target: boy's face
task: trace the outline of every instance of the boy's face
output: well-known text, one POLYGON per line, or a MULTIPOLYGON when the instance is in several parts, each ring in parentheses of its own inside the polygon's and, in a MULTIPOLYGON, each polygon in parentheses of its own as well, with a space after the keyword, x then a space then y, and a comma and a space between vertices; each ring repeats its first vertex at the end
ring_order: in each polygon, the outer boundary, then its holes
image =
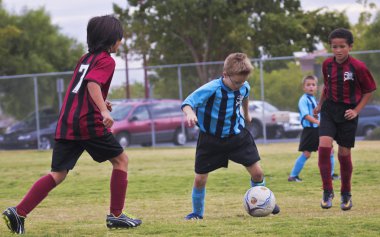
POLYGON ((346 39, 342 38, 332 38, 331 41, 330 45, 333 53, 335 57, 336 62, 341 63, 343 63, 348 57, 349 53, 352 48, 352 45, 348 45, 346 39))
POLYGON ((317 87, 316 81, 311 79, 306 79, 303 85, 304 94, 305 93, 310 95, 314 95, 316 93, 317 87))
POLYGON ((248 76, 246 75, 235 75, 231 76, 226 73, 223 73, 224 77, 223 81, 226 86, 235 91, 236 90, 240 89, 244 84, 247 80, 248 76))

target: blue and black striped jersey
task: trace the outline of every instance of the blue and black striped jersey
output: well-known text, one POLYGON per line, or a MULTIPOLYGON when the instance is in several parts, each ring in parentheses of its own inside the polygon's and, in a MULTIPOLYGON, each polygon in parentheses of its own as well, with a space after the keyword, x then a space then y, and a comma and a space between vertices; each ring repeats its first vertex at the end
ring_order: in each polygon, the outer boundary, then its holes
POLYGON ((186 105, 190 105, 196 113, 198 120, 198 124, 201 131, 218 137, 228 137, 231 135, 240 134, 241 129, 245 127, 244 118, 240 110, 243 99, 248 98, 250 90, 249 82, 245 82, 239 90, 234 91, 223 84, 223 76, 219 78, 211 81, 197 89, 186 98, 182 104, 182 108, 186 105))
POLYGON ((305 129, 305 127, 309 127, 313 128, 318 127, 318 125, 307 120, 304 118, 308 115, 313 117, 313 111, 317 104, 315 97, 312 95, 306 94, 306 93, 300 97, 298 105, 299 111, 300 112, 301 124, 305 129))

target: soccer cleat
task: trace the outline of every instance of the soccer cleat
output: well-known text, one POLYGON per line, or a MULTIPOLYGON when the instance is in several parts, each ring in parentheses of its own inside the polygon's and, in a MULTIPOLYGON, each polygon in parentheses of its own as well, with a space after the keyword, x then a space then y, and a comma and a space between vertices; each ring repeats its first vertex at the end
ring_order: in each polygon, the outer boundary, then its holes
POLYGON ((333 175, 332 173, 332 180, 340 180, 340 176, 339 175, 334 173, 333 175))
POLYGON ((15 207, 8 207, 2 214, 4 219, 7 226, 12 233, 20 234, 24 234, 25 233, 24 224, 25 217, 23 217, 17 214, 16 209, 15 207))
POLYGON ((111 229, 116 228, 114 229, 123 228, 133 228, 138 226, 141 225, 142 221, 138 219, 131 217, 126 214, 122 213, 120 216, 116 217, 113 214, 107 215, 106 220, 106 226, 111 229))
POLYGON ((195 213, 192 213, 188 214, 185 218, 185 220, 194 220, 203 219, 203 216, 201 216, 195 213))
POLYGON ((334 197, 334 195, 333 191, 331 191, 325 190, 323 194, 323 198, 321 202, 321 207, 324 209, 328 209, 332 207, 332 201, 334 197))
POLYGON ((272 212, 273 215, 275 215, 279 213, 280 212, 280 208, 276 203, 275 206, 272 212))
POLYGON ((289 182, 302 182, 302 179, 298 176, 293 177, 289 176, 288 179, 289 182))
POLYGON ((345 192, 347 193, 341 193, 341 206, 340 206, 343 211, 346 211, 351 209, 353 205, 352 203, 351 194, 350 192, 345 192))

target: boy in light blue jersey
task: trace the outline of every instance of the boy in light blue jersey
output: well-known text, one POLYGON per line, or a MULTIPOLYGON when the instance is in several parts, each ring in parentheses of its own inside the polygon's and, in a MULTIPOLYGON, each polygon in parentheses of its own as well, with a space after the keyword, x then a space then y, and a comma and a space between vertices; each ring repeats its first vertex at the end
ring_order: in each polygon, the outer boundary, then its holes
MULTIPOLYGON (((299 175, 303 168, 306 162, 310 157, 312 151, 317 151, 319 144, 319 115, 314 116, 313 111, 317 104, 316 100, 314 96, 317 90, 317 86, 318 80, 315 76, 310 75, 305 77, 304 77, 302 82, 304 94, 300 97, 299 101, 298 106, 300 112, 301 124, 303 127, 303 129, 300 140, 299 149, 302 153, 297 159, 292 170, 288 179, 289 182, 301 182, 302 180, 299 175)), ((333 179, 339 179, 338 175, 334 174, 334 163, 335 165, 333 150, 330 155, 331 165, 331 174, 333 179)))
MULTIPOLYGON (((192 196, 193 212, 184 218, 188 220, 195 219, 203 219, 204 210, 205 188, 208 176, 208 173, 222 167, 227 167, 229 159, 245 166, 251 177, 251 186, 265 186, 264 174, 259 163, 260 158, 254 141, 252 136, 245 127, 245 123, 251 121, 248 110, 248 106, 250 87, 247 81, 249 75, 253 69, 250 61, 246 54, 240 53, 233 53, 228 56, 224 63, 223 76, 208 83, 199 88, 189 95, 184 101, 182 105, 182 109, 186 116, 187 122, 190 126, 199 125, 200 131, 196 151, 195 170, 194 187, 193 185, 192 196)), ((272 213, 277 214, 280 210, 277 204, 272 213)))

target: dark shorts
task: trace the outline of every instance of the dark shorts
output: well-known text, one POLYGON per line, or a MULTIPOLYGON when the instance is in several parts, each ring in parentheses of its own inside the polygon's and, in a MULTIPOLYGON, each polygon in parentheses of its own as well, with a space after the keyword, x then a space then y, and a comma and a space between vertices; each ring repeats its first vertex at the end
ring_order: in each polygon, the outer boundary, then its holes
POLYGON ((355 119, 349 120, 345 119, 344 115, 346 110, 355 108, 355 105, 350 105, 341 103, 337 103, 330 101, 325 101, 322 106, 320 115, 321 115, 319 134, 321 136, 327 136, 331 137, 336 141, 338 145, 349 148, 354 147, 355 143, 355 136, 358 123, 358 115, 355 119))
POLYGON ((53 152, 52 158, 51 171, 56 171, 69 170, 73 169, 77 161, 83 152, 86 150, 94 160, 100 163, 111 159, 121 154, 124 150, 116 140, 111 132, 107 135, 97 138, 86 140, 68 140, 60 139, 56 140, 53 152))
POLYGON ((302 132, 301 135, 299 147, 299 151, 304 152, 302 151, 307 151, 311 152, 316 151, 318 150, 319 142, 319 128, 317 127, 318 128, 305 127, 302 132))
POLYGON ((246 129, 242 129, 241 133, 237 135, 226 138, 219 138, 202 132, 199 134, 196 152, 195 169, 196 174, 205 174, 215 170, 222 167, 228 167, 228 161, 231 160, 244 166, 248 167, 260 160, 260 157, 256 145, 252 136, 246 129))

